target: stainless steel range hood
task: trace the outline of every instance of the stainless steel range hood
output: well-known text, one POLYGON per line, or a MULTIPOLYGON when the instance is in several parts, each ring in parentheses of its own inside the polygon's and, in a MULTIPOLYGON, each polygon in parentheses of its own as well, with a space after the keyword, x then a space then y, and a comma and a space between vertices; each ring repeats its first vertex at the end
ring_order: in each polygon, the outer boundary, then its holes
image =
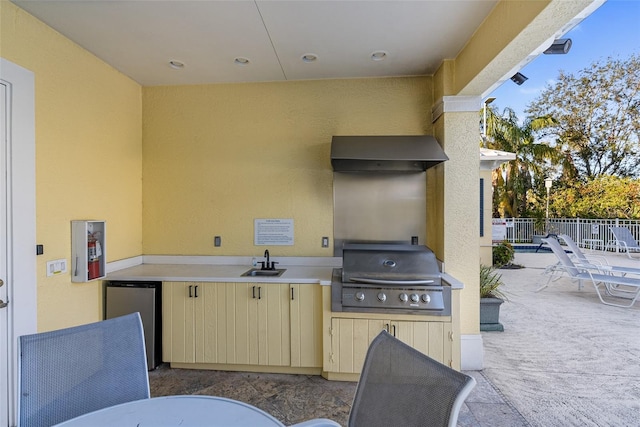
POLYGON ((387 172, 416 172, 423 171, 449 159, 448 158, 435 138, 429 135, 413 135, 409 136, 336 136, 332 137, 331 160, 334 171, 341 172, 374 171, 387 172))

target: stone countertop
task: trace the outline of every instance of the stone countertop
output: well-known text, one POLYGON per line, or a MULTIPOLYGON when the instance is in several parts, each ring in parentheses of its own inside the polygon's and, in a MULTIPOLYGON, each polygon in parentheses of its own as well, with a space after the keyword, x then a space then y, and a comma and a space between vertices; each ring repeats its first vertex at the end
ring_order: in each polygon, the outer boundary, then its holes
MULTIPOLYGON (((279 257, 271 258, 278 262, 277 268, 287 269, 280 277, 258 276, 260 277, 242 276, 243 273, 251 269, 254 261, 261 261, 262 257, 224 256, 183 256, 161 255, 145 255, 108 264, 107 277, 103 280, 142 281, 167 281, 261 283, 286 283, 331 285, 333 269, 341 267, 342 258, 333 257, 279 257)), ((442 273, 442 280, 453 289, 464 289, 464 284, 447 273, 442 273)))
POLYGON ((311 284, 330 285, 334 266, 295 266, 279 265, 277 267, 287 269, 280 277, 256 277, 240 276, 245 272, 253 267, 249 265, 219 265, 197 264, 142 264, 108 273, 106 280, 157 281, 181 281, 204 282, 281 283, 288 283, 311 284))

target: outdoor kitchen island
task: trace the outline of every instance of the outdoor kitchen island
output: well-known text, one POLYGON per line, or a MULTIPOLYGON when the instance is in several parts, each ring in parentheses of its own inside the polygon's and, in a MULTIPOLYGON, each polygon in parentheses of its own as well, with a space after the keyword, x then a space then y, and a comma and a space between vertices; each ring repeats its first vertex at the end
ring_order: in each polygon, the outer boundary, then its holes
MULTIPOLYGON (((249 277, 241 275, 251 267, 251 262, 237 264, 159 263, 146 263, 109 273, 107 280, 154 280, 163 282, 162 303, 162 360, 177 368, 322 375, 331 380, 357 380, 370 340, 384 328, 411 345, 450 366, 460 369, 459 324, 458 316, 428 316, 408 314, 383 315, 372 313, 331 312, 331 277, 337 258, 326 258, 311 265, 301 265, 299 259, 280 259, 279 267, 287 270, 279 277, 249 277)), ((452 311, 458 313, 460 283, 443 274, 447 287, 452 283, 452 311)))

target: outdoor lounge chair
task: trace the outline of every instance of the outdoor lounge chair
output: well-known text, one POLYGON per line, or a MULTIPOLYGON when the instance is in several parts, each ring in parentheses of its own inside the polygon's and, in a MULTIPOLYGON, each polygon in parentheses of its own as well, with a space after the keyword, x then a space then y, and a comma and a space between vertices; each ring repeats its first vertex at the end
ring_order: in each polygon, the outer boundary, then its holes
POLYGON ((596 268, 573 263, 567 254, 556 240, 552 239, 543 239, 551 249, 558 259, 561 265, 571 278, 580 282, 586 280, 591 281, 600 300, 603 304, 626 308, 631 307, 640 295, 640 279, 623 276, 618 276, 610 274, 603 274, 596 268), (622 304, 606 301, 602 296, 601 287, 607 295, 629 301, 631 301, 627 304, 622 304))
MULTIPOLYGON (((348 422, 348 427, 387 427, 391 426, 414 427, 424 426, 455 427, 460 409, 476 383, 474 378, 453 369, 423 354, 383 330, 370 344, 356 391, 348 422)), ((328 426, 327 420, 318 420, 318 425, 312 420, 294 426, 328 426)))
POLYGON ((20 337, 19 394, 19 426, 24 427, 50 426, 93 411, 118 404, 150 397, 146 354, 142 324, 139 312, 94 323, 20 337))
POLYGON ((563 239, 573 254, 574 256, 574 263, 585 266, 592 269, 597 269, 600 273, 607 274, 618 274, 624 276, 628 274, 636 275, 640 275, 640 268, 627 267, 623 266, 612 266, 605 257, 601 256, 585 255, 576 243, 569 235, 561 234, 559 237, 563 239))
POLYGON ((607 245, 607 248, 612 247, 616 247, 625 252, 626 252, 628 257, 631 258, 631 251, 636 253, 640 252, 640 246, 630 231, 627 227, 608 227, 614 236, 614 240, 609 242, 607 245))

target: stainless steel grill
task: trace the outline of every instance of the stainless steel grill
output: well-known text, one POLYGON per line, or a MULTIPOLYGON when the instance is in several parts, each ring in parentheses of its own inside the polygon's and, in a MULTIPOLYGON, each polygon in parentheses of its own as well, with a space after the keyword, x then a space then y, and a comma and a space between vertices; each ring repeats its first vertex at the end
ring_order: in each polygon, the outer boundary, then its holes
POLYGON ((425 246, 392 244, 346 244, 343 249, 343 269, 334 269, 332 281, 332 311, 338 311, 451 315, 451 291, 449 286, 443 286, 439 267, 434 253, 425 246))

